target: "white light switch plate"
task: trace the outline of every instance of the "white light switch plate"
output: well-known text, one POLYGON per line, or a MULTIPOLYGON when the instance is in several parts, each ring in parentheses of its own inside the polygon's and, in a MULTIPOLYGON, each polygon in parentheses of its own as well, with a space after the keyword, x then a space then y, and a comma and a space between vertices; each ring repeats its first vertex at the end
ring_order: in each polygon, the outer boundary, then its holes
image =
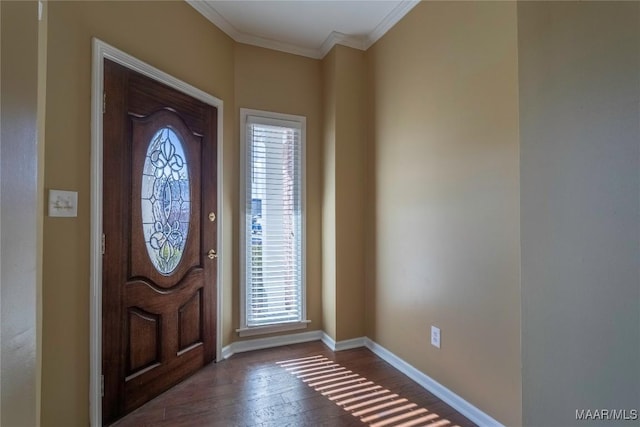
POLYGON ((439 327, 431 326, 431 344, 436 347, 440 349, 440 340, 441 336, 439 327))
POLYGON ((48 213, 49 217, 77 217, 77 201, 78 193, 74 191, 49 190, 49 194, 48 213))

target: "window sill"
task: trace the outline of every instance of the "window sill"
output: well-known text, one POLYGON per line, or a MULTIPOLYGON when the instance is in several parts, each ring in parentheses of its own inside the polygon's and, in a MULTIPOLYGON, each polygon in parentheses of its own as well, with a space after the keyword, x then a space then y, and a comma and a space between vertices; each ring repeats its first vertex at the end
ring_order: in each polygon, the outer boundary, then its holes
POLYGON ((304 320, 299 322, 293 322, 278 324, 254 327, 244 327, 236 330, 240 337, 244 337, 287 331, 293 330, 306 329, 311 320, 304 320))

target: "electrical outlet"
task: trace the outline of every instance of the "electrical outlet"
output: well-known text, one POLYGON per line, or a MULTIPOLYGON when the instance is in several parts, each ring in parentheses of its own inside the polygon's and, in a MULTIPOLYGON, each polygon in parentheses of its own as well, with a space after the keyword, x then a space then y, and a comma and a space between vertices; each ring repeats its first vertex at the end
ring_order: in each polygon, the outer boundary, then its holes
POLYGON ((434 326, 431 326, 431 344, 436 347, 440 349, 441 337, 441 332, 439 328, 434 326))

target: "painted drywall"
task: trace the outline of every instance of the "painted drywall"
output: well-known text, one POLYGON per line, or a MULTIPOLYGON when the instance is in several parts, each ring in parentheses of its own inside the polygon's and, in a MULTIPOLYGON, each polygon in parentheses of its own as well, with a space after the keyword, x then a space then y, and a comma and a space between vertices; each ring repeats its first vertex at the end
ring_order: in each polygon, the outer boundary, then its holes
POLYGON ((1 122, 0 138, 2 142, 0 153, 1 182, 0 189, 0 280, 1 284, 0 303, 0 337, 2 341, 0 357, 0 424, 4 426, 30 427, 38 424, 38 331, 38 318, 39 222, 43 219, 37 209, 39 205, 38 148, 38 43, 39 31, 37 2, 33 1, 18 2, 0 2, 1 30, 1 55, 0 88, 2 94, 0 102, 1 122))
POLYGON ((44 191, 44 176, 46 105, 47 54, 48 14, 48 2, 41 2, 40 7, 40 16, 38 34, 38 93, 37 98, 38 152, 38 194, 36 211, 37 219, 37 242, 38 242, 36 259, 37 271, 37 303, 36 314, 37 338, 36 365, 37 369, 36 380, 36 425, 41 426, 42 376, 42 321, 43 313, 42 306, 43 294, 42 289, 43 255, 43 227, 45 207, 46 205, 44 191))
MULTIPOLYGON (((640 4, 636 2, 526 2, 518 4, 521 167, 523 397, 523 425, 582 425, 585 421, 576 420, 576 410, 599 409, 640 410, 640 178, 640 4)), ((618 421, 599 419, 591 425, 637 425, 638 420, 618 421)))
POLYGON ((340 341, 364 336, 364 223, 363 219, 366 215, 364 203, 364 177, 366 136, 366 64, 364 52, 344 46, 336 45, 335 50, 334 74, 335 78, 335 118, 334 169, 324 168, 324 174, 335 174, 335 243, 334 252, 336 268, 335 302, 336 310, 336 340, 340 341))
POLYGON ((323 81, 323 112, 324 116, 323 137, 323 233, 322 237, 323 269, 323 308, 325 323, 325 332, 334 340, 341 341, 364 336, 364 284, 364 221, 365 214, 364 197, 364 151, 366 143, 366 63, 363 51, 336 45, 322 61, 323 81))
POLYGON ((226 331, 231 330, 232 238, 232 219, 237 209, 237 198, 233 184, 237 179, 235 159, 236 111, 234 105, 233 41, 215 27, 185 2, 49 2, 46 119, 45 188, 79 191, 78 218, 44 218, 43 313, 42 426, 85 426, 89 419, 89 262, 90 240, 90 140, 91 38, 96 37, 224 101, 224 155, 225 191, 219 197, 223 200, 224 238, 227 243, 220 251, 225 273, 222 284, 225 297, 223 326, 226 331))
MULTIPOLYGON (((297 115, 306 116, 306 275, 307 319, 311 321, 307 330, 322 330, 322 289, 321 274, 322 262, 321 245, 322 223, 321 176, 322 124, 321 75, 320 62, 313 59, 243 44, 235 44, 235 103, 237 108, 234 114, 239 117, 239 108, 248 108, 297 115)), ((228 340, 239 340, 235 330, 239 325, 239 284, 234 282, 234 331, 228 340)), ((239 164, 237 149, 234 159, 235 165, 239 164)), ((239 276, 239 271, 234 271, 236 281, 239 276)), ((236 221, 234 226, 237 231, 239 225, 236 221)), ((240 166, 235 166, 233 171, 238 171, 240 166)), ((240 265, 236 258, 234 265, 240 265)))
POLYGON ((366 264, 374 270, 368 293, 368 336, 505 425, 521 425, 520 290, 520 218, 518 108, 517 6, 515 2, 421 2, 367 52, 370 74, 369 90, 374 96, 371 145, 374 175, 367 178, 372 181, 369 211, 374 220, 369 232, 375 234, 375 245, 366 264), (441 349, 430 346, 430 325, 441 328, 441 349))
POLYGON ((336 56, 336 49, 332 49, 322 61, 323 137, 322 166, 322 262, 322 291, 323 329, 332 339, 336 340, 336 256, 335 252, 336 244, 336 178, 335 174, 336 160, 335 152, 336 142, 336 99, 337 95, 336 56))

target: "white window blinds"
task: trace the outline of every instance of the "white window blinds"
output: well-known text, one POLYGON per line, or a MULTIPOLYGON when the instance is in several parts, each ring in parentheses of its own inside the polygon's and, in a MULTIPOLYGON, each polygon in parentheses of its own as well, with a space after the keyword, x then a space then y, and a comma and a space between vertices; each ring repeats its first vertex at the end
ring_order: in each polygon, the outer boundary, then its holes
POLYGON ((303 321, 304 294, 303 283, 303 230, 302 127, 299 122, 247 115, 245 132, 244 205, 244 252, 243 256, 245 320, 247 328, 303 321))

